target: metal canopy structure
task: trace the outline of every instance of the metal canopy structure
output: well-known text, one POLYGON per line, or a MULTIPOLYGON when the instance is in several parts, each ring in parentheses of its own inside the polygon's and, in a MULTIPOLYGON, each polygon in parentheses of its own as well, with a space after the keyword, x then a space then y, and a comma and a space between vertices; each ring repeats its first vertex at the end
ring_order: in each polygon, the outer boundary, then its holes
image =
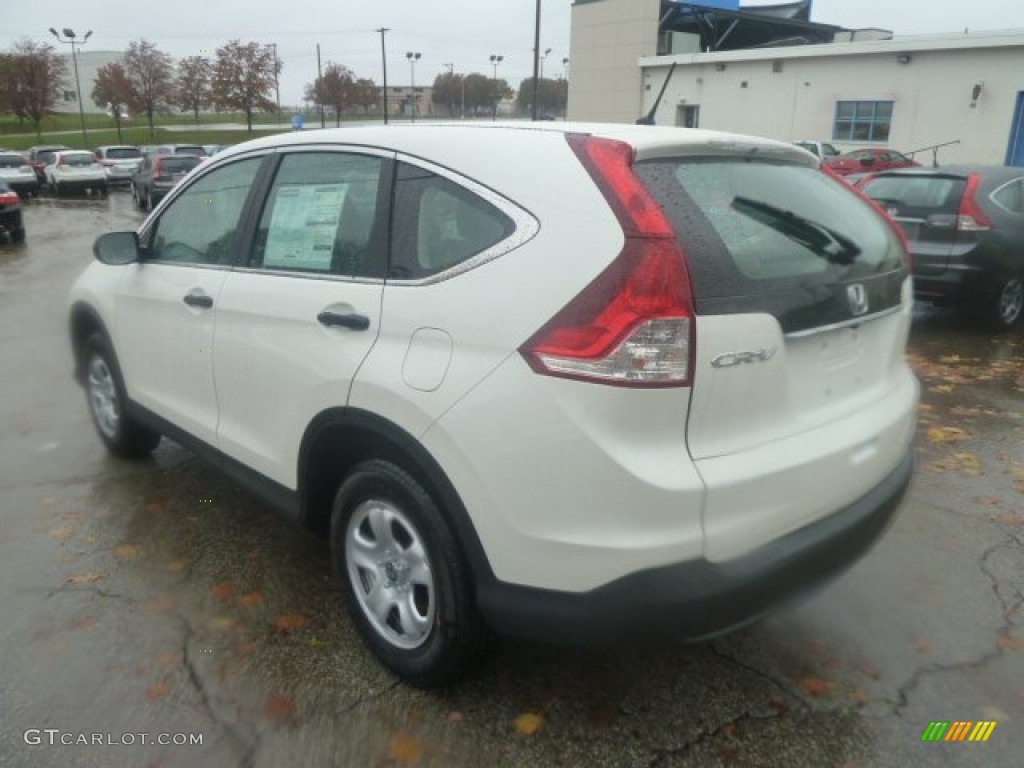
POLYGON ((685 33, 699 36, 701 52, 712 52, 767 47, 774 47, 832 43, 837 32, 843 31, 842 27, 810 22, 812 0, 799 0, 795 2, 769 6, 741 7, 736 3, 736 9, 716 5, 663 0, 659 31, 685 33))

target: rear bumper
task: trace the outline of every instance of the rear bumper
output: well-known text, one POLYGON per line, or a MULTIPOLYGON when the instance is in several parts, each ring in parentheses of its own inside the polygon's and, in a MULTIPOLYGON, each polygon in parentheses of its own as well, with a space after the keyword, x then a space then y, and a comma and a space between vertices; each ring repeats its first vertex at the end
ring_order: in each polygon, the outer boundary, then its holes
POLYGON ((894 472, 857 501, 825 518, 797 530, 739 558, 722 563, 696 560, 640 571, 584 593, 565 593, 497 582, 479 585, 478 594, 480 609, 491 626, 499 632, 537 640, 583 646, 609 646, 625 641, 693 640, 722 634, 756 620, 777 606, 819 586, 842 573, 864 555, 878 539, 894 515, 911 481, 913 461, 909 451, 894 472))

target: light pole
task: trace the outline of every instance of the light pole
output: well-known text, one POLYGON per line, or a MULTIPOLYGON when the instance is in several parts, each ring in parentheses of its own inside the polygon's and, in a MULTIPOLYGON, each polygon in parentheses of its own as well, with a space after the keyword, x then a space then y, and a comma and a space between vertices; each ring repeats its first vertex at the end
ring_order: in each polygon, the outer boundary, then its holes
POLYGON ((496 120, 497 107, 499 98, 497 80, 497 67, 504 59, 503 55, 492 55, 488 58, 492 64, 493 71, 494 95, 494 100, 492 116, 492 121, 496 120))
POLYGON ((568 81, 569 75, 569 69, 570 59, 567 57, 562 59, 563 71, 563 76, 566 81, 568 81))
MULTIPOLYGON (((548 56, 552 52, 552 48, 548 48, 540 57, 539 62, 539 73, 540 83, 537 87, 536 91, 539 108, 542 107, 544 71, 544 64, 548 56)), ((540 111, 543 112, 542 108, 540 111)))
POLYGON ((280 64, 277 52, 277 42, 269 44, 273 50, 274 62, 275 92, 276 110, 278 124, 281 120, 281 111, 279 89, 279 80, 280 64))
POLYGON ((415 122, 417 99, 415 88, 415 65, 421 57, 421 52, 407 52, 406 56, 410 64, 411 78, 410 97, 409 101, 410 105, 411 121, 415 122))
POLYGON ((380 35, 381 39, 382 67, 383 71, 383 96, 382 100, 384 119, 384 123, 388 125, 388 102, 387 79, 386 50, 385 52, 385 33, 391 30, 387 28, 380 28, 376 30, 380 35))
POLYGON ((52 27, 48 29, 59 42, 71 45, 76 87, 76 99, 78 102, 80 117, 80 123, 83 139, 83 149, 87 148, 88 140, 84 117, 84 110, 82 99, 77 62, 77 48, 85 44, 91 35, 93 30, 88 31, 80 42, 76 40, 76 34, 71 28, 64 28, 62 31, 67 40, 63 39, 57 31, 52 27))
POLYGON ((535 35, 533 52, 534 56, 533 63, 533 95, 531 109, 531 117, 534 122, 538 117, 538 106, 539 84, 538 78, 539 74, 540 43, 541 35, 541 0, 536 0, 535 31, 535 35))

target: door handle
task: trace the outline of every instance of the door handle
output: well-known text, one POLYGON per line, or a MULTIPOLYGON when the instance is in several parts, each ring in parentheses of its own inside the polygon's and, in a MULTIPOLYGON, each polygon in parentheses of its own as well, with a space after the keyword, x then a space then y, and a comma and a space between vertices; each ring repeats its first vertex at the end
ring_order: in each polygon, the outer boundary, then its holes
POLYGON ((359 331, 367 330, 370 324, 369 318, 363 315, 355 313, 345 314, 341 314, 325 311, 318 314, 317 319, 321 324, 327 327, 343 327, 359 331))
POLYGON ((183 302, 192 307, 207 308, 211 308, 214 304, 212 297, 204 295, 188 294, 183 297, 183 302))

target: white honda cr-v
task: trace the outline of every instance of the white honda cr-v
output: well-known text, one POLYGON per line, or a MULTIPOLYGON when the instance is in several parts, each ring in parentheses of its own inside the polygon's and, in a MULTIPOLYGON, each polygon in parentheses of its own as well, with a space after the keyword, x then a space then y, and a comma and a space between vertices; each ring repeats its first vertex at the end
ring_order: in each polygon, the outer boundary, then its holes
POLYGON ((236 146, 196 169, 135 231, 103 235, 71 295, 71 335, 76 365, 101 440, 122 457, 146 454, 164 435, 209 458, 286 512, 327 533, 352 618, 377 656, 397 674, 424 687, 453 681, 478 658, 488 631, 580 644, 705 637, 737 627, 845 569, 869 548, 890 520, 910 480, 917 385, 904 360, 912 294, 904 242, 884 215, 800 149, 773 141, 694 130, 568 123, 354 128, 275 136, 236 146))

